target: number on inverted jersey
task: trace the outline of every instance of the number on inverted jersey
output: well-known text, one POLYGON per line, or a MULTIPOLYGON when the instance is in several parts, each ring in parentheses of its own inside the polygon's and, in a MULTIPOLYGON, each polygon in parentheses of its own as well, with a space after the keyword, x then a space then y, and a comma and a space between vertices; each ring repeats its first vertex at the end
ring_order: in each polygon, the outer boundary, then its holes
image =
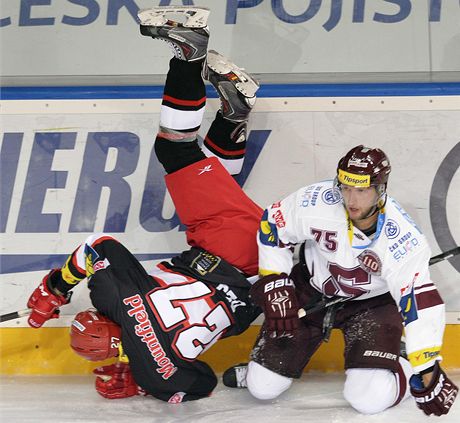
POLYGON ((189 283, 172 285, 158 288, 149 293, 149 301, 157 320, 165 332, 176 331, 172 345, 178 356, 186 360, 193 360, 206 349, 216 342, 226 328, 232 325, 232 316, 225 303, 221 302, 216 303, 211 299, 215 291, 202 282, 197 281, 189 283))

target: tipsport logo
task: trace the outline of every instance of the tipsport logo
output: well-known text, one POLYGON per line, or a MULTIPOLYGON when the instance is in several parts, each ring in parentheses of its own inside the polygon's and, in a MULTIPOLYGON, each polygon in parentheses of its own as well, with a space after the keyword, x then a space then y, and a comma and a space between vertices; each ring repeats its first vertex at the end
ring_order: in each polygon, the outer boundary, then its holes
MULTIPOLYGON (((38 251, 34 256, 8 254, 8 246, 17 234, 30 234, 40 249, 40 234, 59 234, 59 236, 83 233, 103 232, 116 234, 126 232, 128 221, 138 225, 148 233, 164 233, 175 229, 184 230, 176 213, 167 217, 163 216, 166 191, 163 168, 157 159, 152 145, 149 160, 145 169, 140 168, 140 145, 140 137, 133 132, 91 132, 84 134, 73 132, 37 132, 33 134, 17 132, 3 134, 0 152, 1 182, 1 196, 0 233, 5 235, 6 242, 1 257, 1 273, 9 273, 18 269, 22 271, 41 270, 61 265, 66 256, 51 255, 52 251, 38 251), (60 152, 76 150, 77 136, 79 140, 85 139, 82 161, 71 161, 59 160, 60 152), (17 178, 20 163, 28 163, 24 177, 17 178), (110 153, 113 157, 115 152, 116 157, 115 164, 108 166, 110 153), (103 192, 108 193, 106 204, 102 206, 103 192), (67 199, 64 205, 59 196, 67 199), (145 179, 141 179, 135 175, 145 175, 145 179)), ((245 160, 242 171, 235 179, 240 186, 244 185, 270 134, 271 130, 252 130, 249 134, 245 160)), ((165 258, 161 254, 143 259, 165 258)))

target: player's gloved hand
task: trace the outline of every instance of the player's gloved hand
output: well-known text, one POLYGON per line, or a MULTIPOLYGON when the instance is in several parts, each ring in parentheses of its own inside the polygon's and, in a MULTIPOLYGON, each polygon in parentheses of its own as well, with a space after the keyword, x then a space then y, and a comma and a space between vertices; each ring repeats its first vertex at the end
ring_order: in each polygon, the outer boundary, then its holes
POLYGON ((112 376, 115 372, 115 368, 116 364, 110 364, 112 365, 101 366, 94 369, 93 370, 93 374, 97 375, 98 376, 112 376))
POLYGON ((95 386, 97 392, 106 399, 118 399, 125 398, 137 395, 148 395, 145 391, 137 385, 133 378, 129 365, 126 363, 118 362, 114 364, 97 368, 93 370, 93 373, 97 375, 95 386))
POLYGON ((432 374, 431 381, 427 387, 424 386, 421 376, 417 374, 412 376, 410 379, 410 387, 411 393, 414 397, 417 405, 427 416, 433 414, 439 416, 448 413, 456 398, 458 391, 458 387, 451 381, 440 367, 438 361, 436 361, 432 374))
POLYGON ((265 316, 265 324, 274 337, 292 336, 292 332, 296 330, 299 324, 298 311, 299 307, 294 285, 293 281, 284 273, 278 275, 274 274, 263 277, 252 286, 250 290, 250 295, 254 302, 262 308, 265 316))
POLYGON ((28 300, 27 307, 33 310, 32 311, 28 319, 28 324, 34 328, 40 328, 47 320, 59 317, 59 307, 70 302, 71 293, 65 296, 57 294, 53 292, 49 282, 50 278, 55 272, 59 272, 59 269, 52 269, 49 274, 45 276, 39 285, 34 291, 28 300))

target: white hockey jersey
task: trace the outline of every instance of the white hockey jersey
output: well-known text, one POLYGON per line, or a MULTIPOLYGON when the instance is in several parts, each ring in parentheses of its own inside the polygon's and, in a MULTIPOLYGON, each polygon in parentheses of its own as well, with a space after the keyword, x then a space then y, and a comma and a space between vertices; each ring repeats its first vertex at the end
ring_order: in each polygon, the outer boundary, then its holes
POLYGON ((379 214, 376 232, 372 240, 356 228, 348 218, 339 192, 335 190, 332 181, 326 181, 306 186, 265 210, 258 236, 259 252, 259 268, 262 275, 273 273, 289 273, 293 265, 293 245, 305 242, 305 260, 312 277, 309 284, 328 297, 337 296, 352 297, 354 302, 390 292, 399 308, 404 321, 408 356, 415 372, 431 367, 435 360, 441 360, 440 351, 445 324, 445 312, 444 305, 435 286, 431 280, 428 266, 431 252, 426 239, 411 218, 394 199, 388 197, 384 211, 379 214))

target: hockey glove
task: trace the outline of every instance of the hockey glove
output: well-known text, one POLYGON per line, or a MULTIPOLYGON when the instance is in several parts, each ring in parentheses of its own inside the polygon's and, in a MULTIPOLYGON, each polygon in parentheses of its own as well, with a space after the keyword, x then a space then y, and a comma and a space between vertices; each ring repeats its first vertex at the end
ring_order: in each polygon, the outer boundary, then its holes
POLYGON ((292 336, 292 332, 298 328, 299 323, 298 312, 299 306, 295 291, 294 282, 284 273, 280 275, 273 274, 263 277, 252 286, 250 290, 250 294, 255 304, 261 307, 265 316, 265 324, 268 330, 271 331, 274 337, 292 336))
POLYGON ((97 368, 93 370, 93 373, 97 375, 95 386, 97 392, 106 399, 118 399, 125 398, 137 395, 148 395, 145 391, 137 385, 133 378, 129 365, 129 364, 118 362, 114 364, 97 368))
POLYGON ((417 405, 427 416, 433 414, 439 416, 448 413, 456 398, 458 391, 458 387, 451 381, 440 367, 438 361, 435 362, 431 381, 427 387, 424 387, 423 381, 420 374, 413 375, 410 379, 410 387, 411 393, 414 397, 417 405))
POLYGON ((60 271, 59 269, 52 269, 49 274, 45 276, 38 287, 34 291, 28 300, 27 307, 33 310, 32 311, 28 319, 28 324, 34 328, 40 328, 47 320, 59 317, 59 307, 70 302, 71 293, 65 296, 54 293, 50 285, 50 279, 53 274, 60 271))

